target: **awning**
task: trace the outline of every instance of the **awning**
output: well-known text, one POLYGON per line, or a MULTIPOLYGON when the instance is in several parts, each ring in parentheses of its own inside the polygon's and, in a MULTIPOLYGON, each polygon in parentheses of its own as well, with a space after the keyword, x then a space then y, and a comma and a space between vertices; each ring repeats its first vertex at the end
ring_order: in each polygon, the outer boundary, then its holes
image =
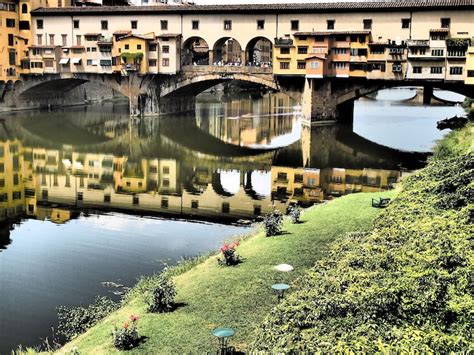
POLYGON ((71 61, 71 63, 77 65, 81 63, 81 58, 72 58, 71 61))
POLYGON ((69 63, 69 58, 61 58, 59 62, 59 64, 64 65, 69 63))
POLYGON ((92 64, 93 66, 97 66, 98 64, 98 60, 92 60, 92 64))

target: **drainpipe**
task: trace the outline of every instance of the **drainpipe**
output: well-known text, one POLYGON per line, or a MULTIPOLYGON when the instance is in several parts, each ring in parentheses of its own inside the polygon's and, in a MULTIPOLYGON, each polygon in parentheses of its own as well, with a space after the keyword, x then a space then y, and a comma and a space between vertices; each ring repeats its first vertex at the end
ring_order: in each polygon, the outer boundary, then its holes
POLYGON ((279 17, 277 12, 276 15, 276 33, 275 38, 278 38, 279 20, 279 17))
POLYGON ((410 11, 410 21, 409 36, 410 41, 412 38, 412 34, 413 18, 413 13, 414 12, 410 11))

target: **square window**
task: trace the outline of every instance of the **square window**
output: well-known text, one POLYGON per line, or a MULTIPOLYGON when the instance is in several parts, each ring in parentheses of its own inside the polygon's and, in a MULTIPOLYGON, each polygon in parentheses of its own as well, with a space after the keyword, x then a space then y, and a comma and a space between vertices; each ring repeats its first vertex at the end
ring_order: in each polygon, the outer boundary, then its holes
POLYGON ((197 20, 193 20, 192 23, 192 29, 195 30, 199 30, 199 21, 197 20))
POLYGON ((142 49, 142 45, 141 44, 137 44, 137 50, 141 50, 142 49))
POLYGON ((306 69, 306 62, 304 61, 298 61, 297 64, 297 69, 306 69))
POLYGON ((285 70, 290 68, 290 63, 288 62, 280 62, 280 69, 285 69, 285 70))
POLYGON ((44 24, 42 19, 37 19, 36 21, 36 25, 37 29, 43 29, 44 24))
POLYGON ((196 209, 198 209, 199 203, 199 201, 197 200, 192 200, 191 204, 191 208, 196 209))
POLYGON ((110 203, 111 201, 111 196, 109 195, 104 195, 104 202, 106 203, 110 203))
POLYGON ((265 25, 265 21, 263 20, 257 20, 257 29, 259 30, 263 30, 265 25))
POLYGON ((413 73, 416 74, 421 74, 422 72, 422 67, 420 66, 414 66, 413 69, 413 73))
POLYGON ((364 19, 363 22, 363 26, 365 30, 371 30, 372 28, 372 23, 373 23, 372 19, 364 19))
POLYGON ((161 26, 161 30, 168 30, 168 21, 166 20, 161 20, 160 22, 161 26))
POLYGON ((162 53, 166 54, 170 53, 169 52, 170 47, 167 45, 165 46, 163 46, 162 49, 162 53))
POLYGON ((164 208, 168 208, 169 204, 169 203, 168 199, 164 198, 161 201, 161 207, 164 208))
POLYGON ((334 30, 335 26, 335 20, 327 20, 327 29, 330 30, 334 30))
POLYGON ((8 19, 7 17, 6 22, 6 27, 13 28, 15 27, 15 19, 8 19))
POLYGON ((288 48, 280 48, 280 54, 290 54, 290 49, 288 48))
POLYGON ((297 48, 298 54, 307 54, 308 52, 308 47, 299 47, 297 48))
POLYGON ((224 30, 231 30, 232 28, 232 21, 230 20, 224 20, 224 30))
POLYGON ((441 18, 441 28, 450 28, 451 19, 449 18, 441 18))
POLYGON ((131 23, 131 29, 137 29, 138 25, 138 21, 136 20, 132 20, 131 23))
POLYGON ((104 20, 102 20, 101 23, 101 29, 103 30, 107 30, 108 28, 108 21, 104 20))
POLYGON ((291 20, 291 29, 292 31, 296 31, 299 30, 299 20, 291 20))
POLYGON ((254 206, 254 215, 261 215, 261 206, 254 206))
POLYGON ((407 29, 410 28, 411 23, 411 19, 409 18, 405 18, 401 20, 402 22, 402 27, 403 29, 407 29))

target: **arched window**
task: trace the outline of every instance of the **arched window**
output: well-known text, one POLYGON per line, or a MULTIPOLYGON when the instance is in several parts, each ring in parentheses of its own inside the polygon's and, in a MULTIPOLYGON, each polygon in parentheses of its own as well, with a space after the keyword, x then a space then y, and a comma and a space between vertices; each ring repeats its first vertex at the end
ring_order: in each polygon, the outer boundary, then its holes
POLYGON ((22 13, 24 14, 28 13, 28 8, 27 4, 22 4, 22 13))

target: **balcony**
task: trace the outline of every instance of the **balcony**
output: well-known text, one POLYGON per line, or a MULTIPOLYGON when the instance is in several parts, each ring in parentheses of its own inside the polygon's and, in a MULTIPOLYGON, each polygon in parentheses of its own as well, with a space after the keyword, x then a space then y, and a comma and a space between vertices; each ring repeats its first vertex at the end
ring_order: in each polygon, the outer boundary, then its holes
POLYGON ((207 73, 220 73, 223 75, 230 75, 235 73, 256 74, 273 74, 273 67, 257 66, 242 66, 224 65, 220 66, 216 65, 188 65, 182 67, 182 71, 188 73, 198 72, 207 73))

